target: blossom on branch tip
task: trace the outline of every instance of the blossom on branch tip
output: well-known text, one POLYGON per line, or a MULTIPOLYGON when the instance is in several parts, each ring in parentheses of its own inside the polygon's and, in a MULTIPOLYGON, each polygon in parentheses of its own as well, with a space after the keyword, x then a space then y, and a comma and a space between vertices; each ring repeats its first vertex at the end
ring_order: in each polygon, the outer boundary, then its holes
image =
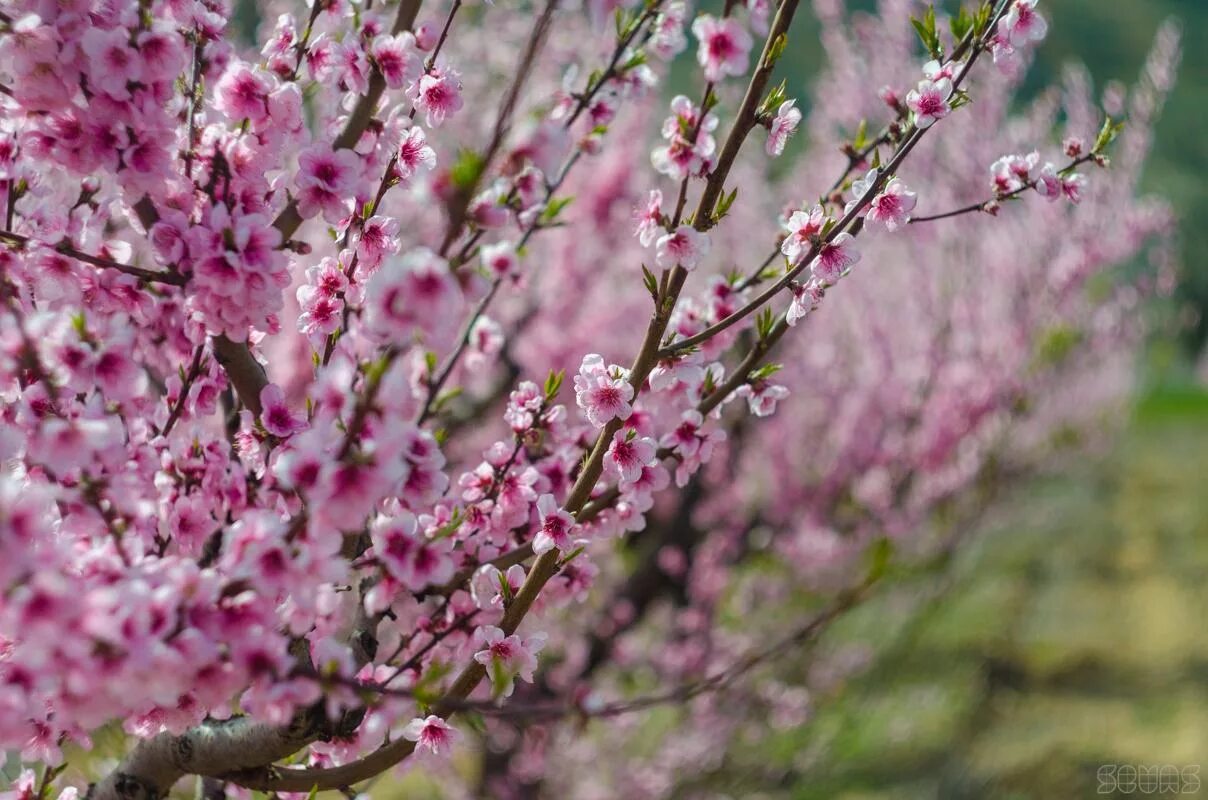
POLYGON ((765 417, 770 416, 775 412, 778 401, 788 397, 790 392, 787 387, 772 383, 766 380, 759 380, 752 383, 742 385, 736 392, 739 397, 745 397, 748 401, 748 406, 752 415, 759 417, 765 417))

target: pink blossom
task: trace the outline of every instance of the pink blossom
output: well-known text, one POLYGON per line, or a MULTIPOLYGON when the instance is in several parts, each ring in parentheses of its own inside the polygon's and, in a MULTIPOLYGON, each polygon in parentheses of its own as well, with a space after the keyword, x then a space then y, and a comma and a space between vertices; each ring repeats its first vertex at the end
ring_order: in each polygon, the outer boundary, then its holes
POLYGON ((1004 75, 1015 75, 1021 64, 1016 48, 1010 43, 1009 38, 1000 27, 991 39, 990 46, 993 62, 1004 75))
POLYGON ((1010 7, 999 23, 998 31, 1013 47, 1021 47, 1043 40, 1047 33, 1047 21, 1035 9, 1038 0, 1012 0, 1010 7))
POLYGON ((1061 189, 1063 193, 1072 203, 1077 204, 1081 202, 1087 181, 1084 175, 1077 173, 1071 173, 1061 177, 1061 189))
POLYGON ((475 322, 470 331, 469 346, 470 353, 467 357, 467 368, 474 369, 486 364, 489 359, 496 356, 502 351, 505 341, 504 329, 497 322, 484 315, 479 317, 475 322))
POLYGON ((282 389, 275 384, 270 383, 262 389, 259 397, 262 407, 261 422, 267 431, 277 437, 286 438, 307 428, 307 423, 305 419, 291 411, 285 401, 282 389))
POLYGON ((531 381, 523 381, 509 395, 508 406, 503 417, 509 424, 513 431, 520 432, 530 429, 536 422, 536 414, 541 408, 544 403, 544 395, 538 386, 531 381))
POLYGON ((408 90, 408 96, 414 103, 417 109, 425 113, 426 124, 430 127, 438 127, 450 116, 462 108, 461 85, 458 73, 450 68, 437 66, 426 74, 408 90))
POLYGON ((418 79, 422 71, 422 59, 415 46, 415 36, 408 31, 397 35, 382 35, 375 38, 371 44, 369 54, 372 61, 381 73, 388 87, 392 89, 404 88, 418 79))
POLYGON ((689 271, 695 268, 709 251, 710 243, 709 236, 687 225, 681 225, 673 232, 664 234, 656 241, 656 264, 663 269, 670 269, 677 266, 689 271))
POLYGON ((519 259, 513 244, 508 241, 503 241, 488 245, 484 245, 480 251, 480 259, 484 268, 493 276, 500 279, 517 277, 519 273, 519 259))
POLYGON ((928 80, 935 81, 945 78, 954 81, 959 71, 960 63, 951 61, 946 61, 942 63, 937 60, 931 60, 924 64, 922 70, 924 75, 928 80))
POLYGON ((268 119, 268 97, 273 88, 271 76, 256 69, 249 68, 246 64, 235 62, 230 65, 215 88, 215 106, 235 122, 246 119, 258 127, 268 119))
POLYGON ((917 201, 917 194, 910 191, 902 181, 895 176, 886 183, 880 194, 875 197, 867 208, 866 220, 884 225, 887 230, 894 231, 909 221, 911 211, 915 208, 917 201))
POLYGON ((402 180, 407 181, 411 179, 421 166, 429 171, 436 167, 436 155, 434 150, 428 145, 426 135, 423 129, 417 125, 412 125, 403 133, 398 152, 397 169, 402 180))
POLYGON ((789 232, 781 245, 781 251, 792 264, 798 264, 813 247, 813 241, 822 231, 826 221, 826 214, 821 205, 815 205, 808 211, 794 211, 783 227, 789 232))
POLYGON ((510 697, 514 689, 514 682, 516 677, 531 683, 538 664, 537 655, 543 648, 546 638, 544 634, 538 634, 523 640, 517 634, 505 635, 504 631, 495 626, 482 626, 475 631, 474 640, 484 648, 474 653, 474 661, 486 667, 497 697, 510 697))
POLYGON ((308 218, 321 210, 324 217, 330 223, 339 223, 348 212, 351 185, 358 175, 359 163, 355 153, 345 149, 338 150, 322 147, 313 147, 303 152, 299 157, 299 171, 296 180, 299 213, 308 218))
POLYGON ((1036 192, 1051 202, 1058 200, 1062 197, 1063 189, 1063 183, 1061 178, 1058 174, 1055 165, 1047 161, 1037 176, 1035 186, 1036 192))
POLYGON ((953 84, 949 78, 941 78, 935 81, 927 80, 920 81, 917 88, 908 93, 906 99, 907 106, 914 114, 915 125, 920 129, 926 129, 939 120, 948 116, 952 110, 949 101, 953 93, 953 84))
POLYGON ((716 82, 728 75, 741 76, 747 69, 749 52, 753 43, 750 34, 735 18, 719 19, 709 14, 702 14, 693 22, 692 31, 700 43, 697 56, 698 63, 702 66, 706 80, 716 82))
POLYGON ((737 390, 739 395, 747 398, 750 412, 756 417, 766 417, 774 414, 778 402, 789 396, 790 392, 786 386, 774 384, 766 380, 758 380, 751 384, 745 384, 737 390))
POLYGON ((673 0, 673 2, 666 3, 656 21, 655 29, 649 46, 651 51, 661 60, 670 61, 687 47, 687 39, 684 32, 684 28, 688 12, 687 5, 681 0, 673 0))
POLYGON ((398 218, 375 215, 366 221, 361 228, 357 243, 357 254, 360 262, 369 271, 375 270, 385 257, 396 254, 400 249, 399 234, 400 227, 398 218))
POLYGON ((555 548, 564 551, 569 550, 573 543, 572 535, 576 528, 574 518, 567 512, 558 506, 553 496, 545 493, 538 498, 537 507, 540 519, 540 526, 533 540, 533 551, 539 554, 555 548))
POLYGON ((416 743, 417 748, 427 748, 433 755, 441 756, 451 749, 460 734, 439 717, 430 714, 427 718, 413 718, 401 731, 402 738, 416 743))
POLYGON ((636 436, 632 429, 617 431, 605 456, 605 468, 616 480, 632 482, 640 476, 643 468, 649 465, 655 460, 656 446, 654 440, 648 437, 636 436))
POLYGON ((13 96, 17 101, 31 110, 52 111, 67 105, 77 90, 79 71, 60 61, 59 38, 53 27, 47 24, 35 13, 16 15, 0 47, 7 65, 11 65, 16 80, 12 81, 13 96))
POLYGON ((443 337, 456 323, 456 311, 462 304, 461 292, 451 275, 446 262, 425 248, 418 248, 401 257, 385 261, 370 279, 366 291, 368 302, 366 322, 371 331, 386 340, 405 342, 416 336, 443 337))
POLYGON ((770 156, 779 156, 783 153, 787 140, 797 128, 802 118, 802 112, 796 108, 796 99, 790 99, 784 101, 779 107, 776 114, 768 124, 768 137, 765 147, 766 153, 770 156))
POLYGON ((663 229, 661 204, 663 200, 661 191, 655 189, 650 192, 645 206, 637 208, 634 215, 637 223, 635 233, 643 247, 648 247, 652 244, 663 229))
POLYGON ((798 321, 806 316, 818 306, 825 292, 825 285, 816 280, 811 280, 805 284, 793 287, 793 297, 786 315, 786 322, 790 327, 795 326, 798 321))
POLYGON ((633 411, 629 401, 633 398, 633 389, 628 380, 627 370, 615 365, 605 368, 602 357, 596 354, 590 354, 584 357, 579 372, 575 377, 576 401, 593 426, 601 427, 613 418, 627 420, 633 411))
POLYGON ((115 100, 125 100, 130 98, 128 84, 142 79, 143 61, 138 51, 130 44, 128 31, 122 28, 106 30, 90 27, 83 35, 80 44, 90 63, 90 88, 104 92, 115 100))
POLYGON ((448 551, 450 543, 447 539, 432 541, 419 530, 415 515, 405 511, 393 517, 378 518, 369 529, 374 548, 374 553, 393 577, 409 589, 417 591, 432 585, 439 585, 451 580, 454 572, 454 564, 448 551))
POLYGON ((822 282, 832 285, 838 281, 849 268, 860 260, 860 254, 854 250, 851 244, 853 240, 852 235, 845 232, 837 235, 830 242, 823 244, 818 254, 810 264, 811 273, 822 282))
POLYGON ((712 134, 718 123, 718 117, 710 111, 702 117, 700 110, 687 96, 679 95, 671 100, 672 116, 665 119, 661 133, 667 144, 654 149, 651 154, 651 161, 656 170, 679 181, 687 176, 700 174, 711 168, 716 148, 716 142, 712 134))
POLYGON ((502 608, 506 599, 503 588, 506 583, 509 595, 514 597, 524 582, 526 570, 520 565, 513 565, 503 572, 493 565, 487 564, 477 569, 471 582, 471 592, 477 606, 482 609, 502 608))
POLYGON ((991 172, 993 188, 997 194, 1002 195, 1015 191, 1032 182, 1036 176, 1040 161, 1039 152, 1033 151, 1026 156, 1012 155, 1004 156, 995 161, 991 166, 991 172))

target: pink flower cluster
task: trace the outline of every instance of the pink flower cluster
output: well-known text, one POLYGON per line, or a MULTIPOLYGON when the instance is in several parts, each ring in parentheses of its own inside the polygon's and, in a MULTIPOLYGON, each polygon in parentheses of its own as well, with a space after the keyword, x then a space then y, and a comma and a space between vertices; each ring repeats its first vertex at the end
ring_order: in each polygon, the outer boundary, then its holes
MULTIPOLYGON (((1010 83, 978 80, 988 102, 966 106, 965 72, 1037 41, 1046 29, 1033 0, 1003 0, 985 37, 955 61, 929 62, 913 92, 881 102, 865 84, 920 74, 904 20, 869 16, 855 33, 822 2, 825 97, 801 104, 770 84, 779 34, 796 5, 749 0, 696 16, 679 0, 594 0, 577 7, 324 2, 268 20, 254 49, 229 30, 230 4, 197 0, 142 3, 17 0, 0 15, 0 723, 0 748, 51 766, 103 728, 129 737, 130 757, 100 765, 92 797, 166 796, 185 767, 286 794, 351 785, 347 775, 418 752, 442 758, 463 747, 453 712, 481 711, 480 737, 516 772, 483 780, 549 779, 549 792, 621 761, 548 718, 601 715, 605 735, 631 735, 604 696, 716 674, 780 630, 765 610, 802 591, 835 588, 874 539, 926 530, 930 513, 976 482, 1000 430, 1042 439, 1065 420, 1023 424, 1014 414, 1062 398, 1035 356, 1047 330, 1064 325, 1088 345, 1068 356, 1073 383, 1136 345, 1137 299, 1158 286, 1125 286, 1105 299, 1078 290, 1096 273, 1134 256, 1170 223, 1162 204, 1133 197, 1150 114, 1174 44, 1146 68, 1153 86, 1128 109, 1140 132, 1119 142, 1122 167, 1086 192, 1077 165, 1108 162, 1080 139, 1099 126, 1084 97, 1066 103, 1066 168, 1028 151, 1051 133, 1036 112, 1008 118, 1010 83), (692 36, 700 101, 677 95, 657 137, 663 79, 692 36), (964 217, 1031 189, 1083 205, 964 217), (494 712, 504 697, 549 713, 522 731, 494 712), (887 131, 865 145, 835 139, 867 118, 887 131), (292 764, 208 764, 268 752, 292 764), (800 163, 780 163, 770 179, 768 158, 802 151, 800 163), (806 118, 812 135, 785 147, 806 118), (678 185, 652 189, 652 169, 678 185), (759 585, 743 580, 759 558, 759 585)), ((789 723, 803 713, 802 686, 759 683, 731 720, 704 694, 684 707, 685 726, 651 733, 652 759, 670 759, 598 785, 619 796, 675 793, 676 757, 697 765, 767 704, 789 723)), ((46 794, 22 771, 17 795, 46 794)))

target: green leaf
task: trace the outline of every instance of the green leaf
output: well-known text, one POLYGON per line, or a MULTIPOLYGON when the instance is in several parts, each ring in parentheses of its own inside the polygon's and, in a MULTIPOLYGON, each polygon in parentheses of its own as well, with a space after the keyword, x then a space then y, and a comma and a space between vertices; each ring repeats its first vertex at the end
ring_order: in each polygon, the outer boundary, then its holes
POLYGON ((485 718, 480 712, 471 710, 463 710, 459 715, 463 722, 475 732, 481 735, 487 733, 486 729, 485 718))
POLYGON ((758 335, 761 340, 766 340, 770 335, 775 325, 776 316, 770 308, 764 308, 756 315, 756 330, 758 335))
POLYGON ((547 376, 544 386, 544 395, 547 404, 552 403, 559 392, 565 377, 565 370, 553 371, 552 369, 547 376))
POLYGON ((787 37, 786 33, 781 33, 772 43, 768 50, 764 63, 765 68, 770 68, 776 64, 786 48, 787 44, 787 37))
POLYGON ((868 583, 874 582, 884 576, 888 569, 894 552, 894 546, 890 539, 883 537, 875 541, 869 548, 867 552, 868 569, 867 578, 868 583))
POLYGON ((463 393, 463 387, 455 387, 446 390, 439 395, 433 404, 433 411, 438 412, 443 409, 445 405, 463 393))
POLYGON ((1097 155, 1101 154, 1108 148, 1123 129, 1125 123, 1123 121, 1119 122, 1114 122, 1110 116, 1107 116, 1092 149, 1092 154, 1097 155))
POLYGON ((623 73, 631 70, 646 63, 647 59, 645 51, 640 50, 636 52, 619 67, 619 71, 623 73))
POLYGON ((762 366, 750 373, 749 380, 753 382, 763 380, 769 377, 782 369, 784 365, 777 363, 769 363, 762 366))
POLYGON ((485 165, 480 154, 472 150, 464 149, 459 152, 449 172, 450 181, 456 188, 469 191, 476 185, 485 165))
POLYGON ((980 6, 977 13, 974 18, 973 30, 975 36, 982 36, 987 30, 993 10, 993 3, 986 1, 980 6))
POLYGON ((762 102, 758 111, 760 117, 773 115, 782 103, 787 99, 786 88, 786 81, 782 80, 780 84, 769 92, 762 102))
POLYGON ((862 119, 859 125, 856 136, 852 144, 852 145, 857 151, 862 150, 868 145, 867 132, 867 119, 862 119))
POLYGON ((512 589, 503 572, 498 572, 498 581, 500 588, 500 592, 504 602, 505 607, 513 601, 514 595, 512 589))
POLYGON ((714 218, 714 223, 727 215, 737 196, 738 188, 736 187, 729 195, 723 194, 718 203, 714 218))
POLYGON ((511 679, 511 675, 505 668, 501 660, 494 656, 491 661, 491 666, 490 670, 492 685, 492 694, 493 698, 498 698, 502 696, 507 689, 511 679))
POLYGON ((949 19, 949 27, 954 41, 959 42, 965 38, 965 36, 973 30, 975 19, 969 13, 965 7, 961 6, 957 14, 949 19))
POLYGON ((644 284, 650 294, 657 304, 658 297, 658 281, 652 272, 643 263, 642 268, 644 284))
POLYGON ((434 540, 439 540, 452 535, 459 530, 464 520, 464 516, 460 507, 454 507, 450 520, 434 532, 430 537, 434 540))
POLYGON ((1083 337, 1082 333, 1075 328, 1063 325, 1059 325, 1051 328, 1038 338, 1034 363, 1039 367, 1045 367, 1056 366, 1063 362, 1082 341, 1083 337))
POLYGON ((922 21, 911 16, 911 22, 917 33, 925 49, 934 59, 943 61, 943 54, 941 44, 936 28, 936 19, 934 7, 930 5, 922 21))
POLYGON ((558 569, 562 569, 574 559, 585 551, 585 546, 580 545, 563 557, 558 564, 558 569))
POLYGON ((548 225, 555 222, 560 213, 574 201, 574 196, 551 198, 540 217, 540 225, 548 225))

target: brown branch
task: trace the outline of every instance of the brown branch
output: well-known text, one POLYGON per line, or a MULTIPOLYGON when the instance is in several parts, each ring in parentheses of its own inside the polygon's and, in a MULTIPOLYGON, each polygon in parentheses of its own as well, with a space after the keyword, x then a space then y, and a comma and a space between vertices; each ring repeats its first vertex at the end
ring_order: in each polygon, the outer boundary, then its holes
POLYGON ((32 244, 41 245, 57 253, 93 266, 105 269, 111 269, 140 279, 149 283, 159 283, 176 286, 183 286, 187 281, 186 277, 173 271, 158 271, 145 269, 74 249, 66 239, 56 246, 25 236, 7 231, 0 231, 0 238, 22 247, 32 244))

